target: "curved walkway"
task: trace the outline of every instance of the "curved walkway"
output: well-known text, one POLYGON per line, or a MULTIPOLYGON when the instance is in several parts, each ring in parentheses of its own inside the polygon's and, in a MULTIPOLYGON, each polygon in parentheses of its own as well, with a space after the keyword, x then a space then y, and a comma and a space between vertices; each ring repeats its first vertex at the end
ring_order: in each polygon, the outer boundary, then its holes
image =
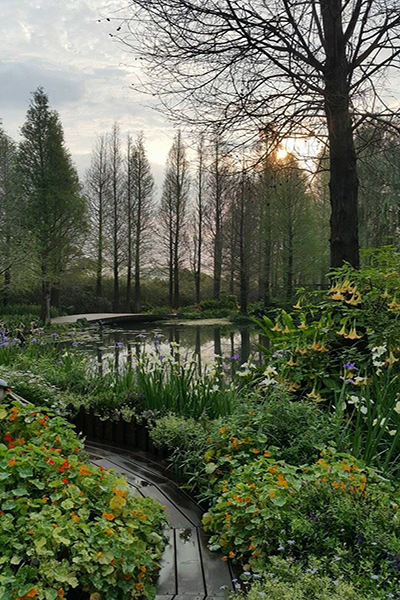
POLYGON ((163 556, 157 588, 157 600, 209 600, 227 596, 228 591, 233 591, 232 582, 233 575, 229 564, 220 560, 221 556, 207 550, 207 537, 201 527, 202 509, 170 479, 165 476, 165 469, 141 451, 131 452, 110 446, 91 442, 85 444, 94 464, 118 471, 126 478, 133 491, 144 497, 150 497, 160 501, 166 508, 171 528, 167 532, 169 540, 163 556))

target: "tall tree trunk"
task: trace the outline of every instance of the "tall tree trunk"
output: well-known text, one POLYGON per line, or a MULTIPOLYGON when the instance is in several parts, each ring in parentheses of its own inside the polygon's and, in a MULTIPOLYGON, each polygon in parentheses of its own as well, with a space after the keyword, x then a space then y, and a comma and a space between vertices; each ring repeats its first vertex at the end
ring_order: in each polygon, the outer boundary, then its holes
POLYGON ((141 293, 141 284, 140 261, 141 244, 142 222, 142 200, 141 175, 139 172, 138 191, 138 199, 136 221, 136 229, 135 252, 135 279, 134 302, 134 308, 135 312, 139 312, 142 310, 141 293))
POLYGON ((293 286, 293 274, 294 252, 294 239, 293 241, 294 235, 293 230, 292 215, 290 210, 289 219, 288 235, 287 246, 287 258, 286 281, 286 300, 290 302, 293 298, 294 293, 293 286))
POLYGON ((99 205, 99 223, 98 242, 97 255, 96 278, 96 295, 98 299, 102 297, 102 282, 103 260, 103 215, 102 198, 100 193, 99 205))
POLYGON ((266 306, 270 303, 271 295, 271 207, 269 193, 266 188, 264 192, 261 227, 261 263, 259 283, 259 290, 260 298, 266 306))
POLYGON ((49 324, 51 316, 50 314, 51 298, 51 284, 48 278, 48 270, 47 257, 45 256, 42 262, 42 280, 41 285, 42 289, 41 308, 40 318, 44 324, 49 324))
POLYGON ((141 285, 140 262, 140 236, 138 235, 136 240, 135 259, 135 277, 134 300, 134 312, 141 312, 142 308, 141 293, 141 285))
POLYGON ((223 248, 222 229, 222 198, 220 165, 219 148, 219 139, 217 139, 215 146, 215 228, 214 251, 214 267, 213 272, 214 284, 213 297, 218 300, 220 298, 221 288, 222 264, 222 252, 223 248))
POLYGON ((240 208, 239 239, 239 261, 240 279, 239 283, 240 287, 239 298, 240 302, 240 314, 247 314, 248 302, 248 280, 249 276, 248 274, 247 247, 246 215, 245 204, 247 199, 245 192, 245 181, 242 179, 241 186, 240 208))
POLYGON ((11 267, 7 267, 4 272, 3 291, 3 306, 7 306, 9 302, 9 295, 11 283, 11 267))
POLYGON ((321 0, 321 11, 326 42, 325 91, 325 112, 327 120, 329 141, 330 169, 330 191, 331 213, 330 223, 331 227, 330 250, 331 267, 339 267, 346 261, 357 268, 359 264, 358 215, 358 187, 357 164, 350 110, 350 85, 348 79, 348 62, 346 56, 346 41, 344 37, 342 20, 343 16, 341 0, 321 0))
POLYGON ((174 261, 173 263, 174 257, 173 245, 172 234, 172 229, 170 229, 169 250, 169 262, 168 266, 169 268, 169 306, 173 308, 174 300, 174 261))

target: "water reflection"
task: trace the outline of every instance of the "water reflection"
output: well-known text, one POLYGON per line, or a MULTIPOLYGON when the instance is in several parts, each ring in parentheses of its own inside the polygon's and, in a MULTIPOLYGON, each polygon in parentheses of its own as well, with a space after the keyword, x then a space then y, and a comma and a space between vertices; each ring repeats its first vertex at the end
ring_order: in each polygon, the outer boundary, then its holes
POLYGON ((143 324, 134 324, 121 328, 102 327, 96 330, 93 340, 85 345, 86 349, 95 355, 101 372, 107 362, 112 361, 117 369, 125 363, 132 365, 135 357, 140 355, 144 351, 162 350, 163 344, 179 344, 181 357, 196 360, 200 371, 206 363, 215 361, 225 364, 225 368, 230 365, 229 369, 233 374, 238 366, 248 361, 250 356, 258 363, 262 358, 262 354, 259 349, 259 344, 267 346, 268 340, 259 336, 253 324, 237 325, 221 320, 215 320, 212 324, 208 321, 184 322, 180 323, 170 322, 143 324))

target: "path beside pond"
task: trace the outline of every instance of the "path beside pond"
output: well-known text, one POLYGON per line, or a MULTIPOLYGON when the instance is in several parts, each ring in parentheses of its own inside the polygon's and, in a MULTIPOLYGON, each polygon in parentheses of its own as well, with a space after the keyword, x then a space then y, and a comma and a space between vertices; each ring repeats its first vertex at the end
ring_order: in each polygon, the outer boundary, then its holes
POLYGON ((144 497, 150 497, 160 501, 166 507, 170 528, 167 533, 169 540, 162 559, 160 575, 157 587, 157 600, 209 600, 226 597, 229 590, 233 591, 232 580, 234 576, 228 563, 221 561, 221 555, 209 551, 207 547, 207 538, 201 526, 202 509, 165 474, 165 469, 142 452, 130 452, 102 444, 90 442, 86 446, 94 464, 119 472, 126 478, 133 492, 144 497))
POLYGON ((175 318, 176 315, 172 314, 166 314, 156 315, 141 313, 86 313, 84 314, 79 314, 56 317, 51 319, 51 324, 71 324, 76 323, 79 321, 86 321, 90 323, 95 323, 100 321, 104 324, 139 322, 151 322, 175 318))

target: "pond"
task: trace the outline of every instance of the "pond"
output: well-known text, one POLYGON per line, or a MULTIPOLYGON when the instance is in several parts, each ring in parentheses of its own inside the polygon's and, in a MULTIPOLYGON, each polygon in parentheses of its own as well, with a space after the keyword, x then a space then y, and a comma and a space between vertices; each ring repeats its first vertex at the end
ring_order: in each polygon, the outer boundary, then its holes
POLYGON ((255 324, 235 324, 225 319, 209 319, 211 320, 177 321, 165 321, 153 323, 134 323, 116 327, 100 327, 96 326, 90 339, 84 343, 83 348, 96 356, 98 364, 104 365, 112 360, 118 367, 131 360, 132 356, 143 351, 157 349, 162 353, 163 344, 179 344, 181 357, 190 359, 195 358, 201 370, 202 365, 218 360, 227 364, 231 362, 239 365, 248 361, 250 354, 255 362, 261 362, 262 354, 258 348, 259 343, 266 343, 256 331, 255 324))

